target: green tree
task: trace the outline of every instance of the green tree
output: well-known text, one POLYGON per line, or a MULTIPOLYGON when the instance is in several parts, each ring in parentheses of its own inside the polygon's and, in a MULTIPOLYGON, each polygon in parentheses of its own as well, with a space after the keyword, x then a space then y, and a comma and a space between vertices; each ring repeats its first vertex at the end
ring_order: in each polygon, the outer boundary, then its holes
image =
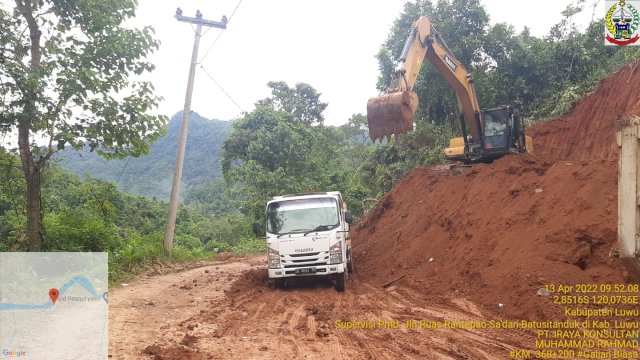
POLYGON ((367 117, 360 113, 356 114, 353 114, 346 124, 340 127, 343 132, 348 139, 353 142, 364 145, 371 142, 369 137, 368 130, 368 124, 367 117))
POLYGON ((304 186, 314 187, 317 183, 311 173, 310 145, 313 141, 313 134, 310 127, 305 125, 289 113, 277 111, 267 106, 259 106, 255 110, 233 124, 233 130, 223 144, 222 151, 222 170, 228 184, 239 183, 246 189, 248 199, 245 203, 244 211, 252 216, 259 217, 263 206, 262 202, 265 198, 278 194, 300 191, 304 186))
POLYGON ((285 82, 281 81, 275 82, 271 81, 266 85, 271 88, 272 96, 268 98, 258 101, 257 105, 264 105, 269 106, 275 110, 288 113, 292 115, 306 125, 319 124, 323 124, 324 120, 323 112, 329 104, 321 102, 319 98, 321 94, 316 91, 311 85, 304 83, 297 83, 294 88, 289 87, 285 82))
POLYGON ((348 182, 349 176, 344 167, 342 150, 345 146, 346 140, 344 133, 339 129, 322 125, 323 111, 327 104, 320 103, 317 91, 308 84, 297 84, 295 89, 291 89, 283 82, 272 82, 268 85, 274 89, 273 97, 258 102, 256 109, 233 124, 233 130, 225 141, 222 147, 222 168, 225 179, 230 188, 243 189, 244 197, 242 212, 254 219, 262 218, 265 201, 271 196, 310 190, 322 191, 339 190, 348 182), (300 94, 312 94, 307 96, 297 96, 300 94))
POLYGON ((24 205, 25 183, 20 164, 20 160, 16 155, 7 153, 0 147, 0 251, 13 250, 19 249, 19 244, 16 240, 17 234, 23 231, 24 225, 24 205))
POLYGON ((154 66, 144 59, 160 45, 152 36, 152 28, 130 29, 122 26, 124 21, 134 16, 137 2, 133 0, 102 0, 98 1, 76 0, 15 0, 15 6, 10 10, 0 8, 0 131, 17 133, 20 158, 26 182, 27 238, 30 250, 39 250, 42 246, 41 211, 41 174, 53 154, 68 145, 78 150, 86 145, 103 156, 109 158, 140 155, 148 151, 149 143, 160 136, 166 122, 166 117, 148 114, 160 100, 153 95, 153 87, 149 82, 128 80, 131 75, 138 75, 152 70, 154 66), (46 146, 42 148, 35 143, 36 138, 45 138, 46 146))

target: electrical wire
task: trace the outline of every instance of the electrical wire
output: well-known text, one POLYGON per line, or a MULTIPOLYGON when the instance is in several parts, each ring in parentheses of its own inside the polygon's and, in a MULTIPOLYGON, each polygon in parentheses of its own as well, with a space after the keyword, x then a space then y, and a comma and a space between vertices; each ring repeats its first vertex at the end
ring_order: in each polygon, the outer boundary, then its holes
MULTIPOLYGON (((224 31, 220 31, 215 39, 211 45, 197 63, 203 71, 211 80, 225 95, 242 113, 247 113, 235 100, 222 86, 221 84, 216 81, 210 73, 206 70, 202 64, 203 60, 206 58, 217 43, 223 32, 224 31)), ((236 13, 239 7, 243 0, 239 0, 231 14, 228 18, 226 22, 228 24, 236 13)), ((210 28, 209 27, 202 36, 207 33, 210 28)))
MULTIPOLYGON (((208 56, 210 52, 216 44, 219 39, 223 33, 223 31, 220 31, 217 36, 214 40, 212 44, 198 62, 199 63, 200 63, 208 56)), ((236 6, 231 14, 227 20, 227 24, 229 23, 235 14, 238 8, 242 2, 242 0, 239 0, 236 6)))
POLYGON ((242 113, 246 113, 246 112, 234 99, 213 77, 203 66, 202 64, 199 64, 204 73, 213 81, 215 85, 217 85, 220 90, 225 94, 242 113))
POLYGON ((125 165, 122 170, 117 179, 116 184, 118 184, 119 185, 121 177, 123 174, 131 158, 132 157, 128 157, 127 162, 126 161, 125 165))

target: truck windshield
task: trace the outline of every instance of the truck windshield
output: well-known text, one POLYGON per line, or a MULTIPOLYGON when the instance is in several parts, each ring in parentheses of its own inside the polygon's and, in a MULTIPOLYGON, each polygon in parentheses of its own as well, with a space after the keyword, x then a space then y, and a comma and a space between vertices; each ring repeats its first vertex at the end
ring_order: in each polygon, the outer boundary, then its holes
POLYGON ((335 228, 339 225, 339 221, 337 201, 332 198, 313 198, 309 199, 295 199, 282 201, 269 204, 267 211, 267 232, 274 234, 280 234, 311 231, 315 229, 328 230, 335 228))

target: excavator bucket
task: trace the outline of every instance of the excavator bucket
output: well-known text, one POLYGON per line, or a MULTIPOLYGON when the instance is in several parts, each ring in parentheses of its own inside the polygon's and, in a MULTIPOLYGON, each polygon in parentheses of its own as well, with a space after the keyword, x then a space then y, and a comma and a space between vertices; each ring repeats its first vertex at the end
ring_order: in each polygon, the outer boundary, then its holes
POLYGON ((413 130, 413 120, 418 104, 418 98, 415 92, 402 91, 383 95, 369 100, 367 104, 367 113, 369 133, 370 137, 374 143, 377 139, 409 132, 413 130))

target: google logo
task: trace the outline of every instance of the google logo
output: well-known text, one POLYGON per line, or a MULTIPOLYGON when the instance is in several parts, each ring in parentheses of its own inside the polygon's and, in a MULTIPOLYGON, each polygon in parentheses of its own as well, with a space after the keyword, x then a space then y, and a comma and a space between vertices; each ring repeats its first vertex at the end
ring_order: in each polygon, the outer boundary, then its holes
POLYGON ((7 349, 3 349, 2 352, 3 357, 19 357, 26 356, 27 354, 27 352, 23 350, 18 350, 16 351, 7 349))

